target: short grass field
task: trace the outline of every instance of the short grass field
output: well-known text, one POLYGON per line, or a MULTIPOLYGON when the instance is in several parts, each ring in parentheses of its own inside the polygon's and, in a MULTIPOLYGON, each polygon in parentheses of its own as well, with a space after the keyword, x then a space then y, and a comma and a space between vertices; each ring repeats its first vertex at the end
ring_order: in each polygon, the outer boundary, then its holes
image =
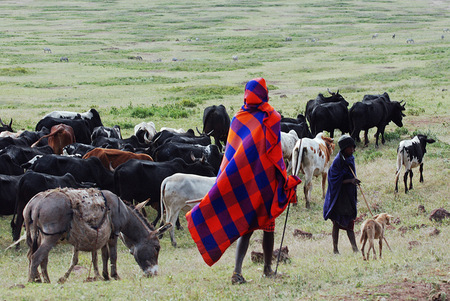
MULTIPOLYGON (((56 110, 84 112, 94 107, 98 110, 105 126, 120 125, 125 139, 133 134, 133 126, 143 121, 153 121, 157 127, 201 128, 204 107, 222 103, 232 117, 242 105, 245 82, 256 77, 264 77, 268 81, 270 103, 287 118, 304 112, 306 102, 321 93, 338 90, 351 105, 369 94, 388 92, 392 100, 406 102, 404 128, 397 128, 392 122, 386 129, 386 144, 375 149, 372 128, 369 147, 358 145, 355 155, 358 178, 362 181, 357 214, 363 218, 371 217, 364 198, 374 213, 386 212, 393 215, 395 223, 387 229, 386 236, 392 252, 384 245, 383 259, 364 262, 360 253, 353 253, 345 233, 340 233, 340 255, 332 255, 331 222, 323 220, 320 179, 313 182, 313 202, 310 209, 305 209, 302 185, 298 189, 299 205, 290 207, 283 246, 288 246, 290 260, 277 266, 285 277, 278 279, 262 278, 262 264, 251 262, 250 251, 261 252, 261 230, 254 233, 243 268, 244 276, 252 282, 234 287, 230 280, 234 265, 235 243, 229 248, 219 262, 210 268, 204 263, 187 230, 183 214, 180 219, 185 228, 175 232, 179 248, 172 248, 168 235, 162 237, 158 277, 146 278, 123 244, 119 242, 118 270, 121 281, 83 282, 92 273, 90 254, 81 254, 79 265, 64 285, 56 284, 70 264, 72 249, 70 245, 59 245, 50 252, 49 269, 51 284, 27 283, 27 248, 5 250, 12 241, 10 226, 11 216, 0 217, 0 298, 4 300, 368 300, 427 300, 439 293, 450 295, 450 219, 439 222, 428 219, 433 209, 443 208, 449 211, 450 138, 450 7, 447 1, 418 0, 260 1, 233 1, 124 0, 0 1, 0 117, 5 124, 11 122, 14 130, 33 130, 36 124, 46 113, 56 110), (401 180, 398 194, 394 193, 396 165, 396 149, 400 140, 409 138, 418 133, 426 134, 437 141, 427 146, 424 167, 424 183, 419 183, 419 170, 414 169, 413 190, 405 194, 401 180), (309 239, 293 236, 296 229, 312 233, 309 239), (419 205, 424 205, 425 212, 418 210, 419 205)), ((279 248, 286 217, 285 212, 277 220, 274 248, 279 248)), ((156 213, 150 209, 150 220, 156 213)), ((336 130, 335 139, 342 134, 336 130)))

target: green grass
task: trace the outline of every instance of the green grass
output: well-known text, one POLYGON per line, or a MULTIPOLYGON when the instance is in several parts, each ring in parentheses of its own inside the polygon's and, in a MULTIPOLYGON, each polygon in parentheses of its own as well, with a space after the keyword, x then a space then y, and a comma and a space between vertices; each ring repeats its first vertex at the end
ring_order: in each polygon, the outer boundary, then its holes
MULTIPOLYGON (((363 262, 360 254, 353 254, 345 234, 340 235, 340 256, 332 256, 331 223, 323 220, 320 180, 314 179, 311 210, 304 209, 303 187, 298 188, 299 206, 291 207, 284 244, 290 249, 291 263, 280 265, 279 269, 290 277, 275 281, 262 278, 262 266, 251 262, 249 253, 244 262, 244 275, 251 283, 237 287, 229 284, 234 262, 235 245, 231 246, 220 261, 211 268, 204 264, 187 230, 175 231, 179 248, 173 249, 167 234, 161 241, 160 276, 146 279, 132 257, 120 242, 118 266, 121 281, 85 283, 90 267, 90 254, 80 255, 80 269, 72 274, 65 285, 55 283, 70 263, 71 246, 57 246, 50 254, 49 271, 52 284, 28 284, 26 249, 4 251, 11 241, 9 225, 11 216, 0 217, 0 296, 6 300, 58 300, 62 299, 111 300, 326 300, 391 298, 390 293, 382 295, 376 286, 408 282, 422 282, 434 287, 448 281, 449 259, 449 220, 439 223, 428 220, 428 215, 435 208, 448 208, 450 98, 448 93, 450 74, 450 33, 442 31, 448 27, 449 8, 445 1, 365 0, 331 1, 198 1, 191 3, 177 0, 131 1, 100 1, 72 0, 61 2, 39 0, 28 2, 12 1, 0 3, 0 116, 5 123, 13 118, 13 130, 32 130, 43 115, 54 110, 84 112, 93 107, 98 110, 106 126, 120 125, 124 137, 131 136, 135 125, 143 121, 153 121, 157 127, 201 128, 204 107, 223 103, 232 117, 242 105, 245 82, 255 77, 265 77, 269 86, 270 103, 287 118, 303 113, 307 101, 322 93, 339 90, 351 105, 367 94, 389 93, 391 100, 406 101, 404 128, 398 128, 392 123, 386 127, 386 144, 375 149, 374 128, 369 131, 369 147, 358 146, 355 157, 363 194, 374 212, 389 212, 400 221, 387 231, 387 239, 394 251, 385 250, 383 260, 363 262), (427 147, 424 171, 425 183, 419 183, 419 171, 414 170, 414 190, 403 194, 402 172, 399 184, 400 194, 394 194, 394 178, 396 170, 396 149, 400 141, 418 133, 424 133, 437 141, 427 147), (314 239, 306 240, 292 236, 295 228, 312 233, 314 239), (428 231, 435 227, 442 232, 437 236, 429 236, 428 231), (421 244, 409 250, 410 241, 417 241, 421 244), (425 206, 426 214, 418 212, 419 204, 425 206), (62 56, 69 57, 69 63, 59 62, 62 56), (144 60, 128 59, 140 55, 144 60), (48 46, 52 53, 43 53, 48 46), (412 37, 414 44, 405 43, 412 37)), ((261 231, 256 231, 248 251, 261 251, 261 231)), ((277 219, 275 249, 279 247, 285 215, 277 219)), ((359 194, 359 214, 368 213, 363 197, 359 194)))

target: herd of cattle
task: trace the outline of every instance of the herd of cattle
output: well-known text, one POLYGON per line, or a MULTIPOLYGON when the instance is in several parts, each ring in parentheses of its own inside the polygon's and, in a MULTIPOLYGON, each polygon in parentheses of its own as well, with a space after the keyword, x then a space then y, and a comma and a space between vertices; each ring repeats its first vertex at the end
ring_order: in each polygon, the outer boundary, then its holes
MULTIPOLYGON (((151 224, 155 225, 166 210, 166 221, 180 225, 177 219, 180 211, 193 205, 186 201, 203 197, 212 186, 219 169, 230 124, 230 118, 224 105, 206 107, 203 118, 203 131, 197 135, 192 129, 185 131, 181 129, 163 128, 157 131, 153 122, 143 122, 135 126, 132 137, 123 139, 119 127, 105 127, 98 112, 94 108, 84 113, 57 111, 47 114, 36 124, 35 131, 13 132, 12 121, 7 125, 0 120, 0 215, 14 215, 11 222, 13 241, 19 239, 23 223, 23 210, 31 198, 39 192, 59 187, 78 188, 96 187, 113 192, 122 199, 135 204, 148 200, 148 204, 159 212, 151 224)), ((367 135, 369 129, 376 127, 376 147, 380 133, 384 145, 384 129, 391 121, 401 128, 405 107, 402 102, 391 101, 387 93, 379 95, 368 95, 348 109, 349 104, 338 91, 327 98, 321 94, 306 104, 305 115, 300 114, 295 118, 281 118, 281 142, 288 172, 296 174, 303 173, 304 191, 306 206, 309 207, 313 176, 322 176, 322 190, 325 195, 327 172, 335 146, 333 142, 334 130, 338 129, 343 133, 350 133, 356 141, 361 141, 359 137, 360 131, 364 131, 364 146, 369 143, 367 135), (330 137, 323 137, 323 131, 330 132, 330 137)), ((407 176, 411 177, 409 189, 412 189, 412 168, 420 166, 420 180, 423 181, 422 170, 426 144, 435 141, 419 134, 411 140, 400 142, 395 190, 402 165, 406 168, 404 178, 405 192, 407 192, 407 176)), ((170 231, 172 244, 176 246, 172 227, 170 231)))

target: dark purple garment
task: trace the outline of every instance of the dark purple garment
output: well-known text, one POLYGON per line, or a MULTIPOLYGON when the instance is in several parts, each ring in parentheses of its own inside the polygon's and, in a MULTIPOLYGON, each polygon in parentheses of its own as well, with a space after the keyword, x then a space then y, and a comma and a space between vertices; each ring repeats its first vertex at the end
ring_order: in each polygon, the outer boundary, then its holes
POLYGON ((356 186, 350 183, 346 184, 341 183, 346 179, 353 179, 354 177, 350 168, 351 168, 356 175, 354 159, 353 155, 345 159, 341 153, 339 152, 329 169, 328 174, 328 186, 323 208, 323 216, 325 220, 330 219, 335 222, 344 229, 350 229, 357 214, 357 195, 356 186))

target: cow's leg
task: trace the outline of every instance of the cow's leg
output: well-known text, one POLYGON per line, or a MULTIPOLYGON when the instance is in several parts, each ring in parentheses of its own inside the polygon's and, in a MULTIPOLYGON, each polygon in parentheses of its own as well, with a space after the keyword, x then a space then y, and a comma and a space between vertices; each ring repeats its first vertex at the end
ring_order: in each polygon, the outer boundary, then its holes
POLYGON ((109 240, 108 244, 109 248, 109 252, 111 265, 111 277, 115 279, 116 280, 120 280, 120 278, 117 272, 117 236, 115 236, 109 240))
POLYGON ((420 177, 420 182, 422 183, 424 182, 423 175, 423 163, 421 163, 419 167, 420 177))
POLYGON ((12 232, 13 240, 16 241, 20 238, 21 231, 24 220, 23 215, 23 211, 25 206, 21 204, 18 204, 18 207, 16 211, 16 218, 14 223, 12 222, 11 224, 12 228, 12 232))
POLYGON ((63 277, 61 277, 58 281, 58 283, 62 284, 63 283, 67 280, 71 272, 75 266, 78 262, 78 255, 79 251, 74 246, 74 250, 70 267, 69 268, 66 273, 65 273, 63 277))
POLYGON ((410 183, 409 188, 411 191, 413 188, 413 182, 412 184, 413 173, 412 168, 409 172, 410 183))
POLYGON ((365 147, 368 146, 369 142, 368 135, 368 130, 364 130, 364 145, 365 147))
POLYGON ((409 192, 408 191, 407 180, 409 171, 407 170, 406 172, 405 170, 404 179, 405 193, 409 192))
POLYGON ((381 131, 382 142, 383 146, 385 144, 384 129, 381 131))
POLYGON ((395 190, 394 190, 396 194, 398 191, 398 187, 399 173, 397 173, 395 179, 395 190))
POLYGON ((310 209, 310 202, 312 186, 312 181, 308 180, 306 182, 305 180, 304 191, 305 199, 306 205, 305 203, 306 208, 310 209))
MULTIPOLYGON (((175 208, 177 209, 172 212, 170 212, 170 215, 168 219, 168 222, 172 223, 172 225, 174 225, 176 221, 181 210, 181 208, 175 208)), ((174 235, 175 227, 171 227, 169 231, 172 245, 174 246, 172 247, 177 247, 177 244, 174 235)))
POLYGON ((376 140, 375 147, 378 148, 378 144, 380 132, 377 127, 377 130, 374 136, 375 136, 376 140))
POLYGON ((108 263, 109 257, 109 249, 108 245, 104 245, 101 250, 102 254, 102 266, 103 264, 102 271, 103 279, 105 280, 109 280, 108 263))
POLYGON ((322 173, 322 199, 325 199, 326 193, 327 176, 327 175, 326 171, 325 173, 322 173))

